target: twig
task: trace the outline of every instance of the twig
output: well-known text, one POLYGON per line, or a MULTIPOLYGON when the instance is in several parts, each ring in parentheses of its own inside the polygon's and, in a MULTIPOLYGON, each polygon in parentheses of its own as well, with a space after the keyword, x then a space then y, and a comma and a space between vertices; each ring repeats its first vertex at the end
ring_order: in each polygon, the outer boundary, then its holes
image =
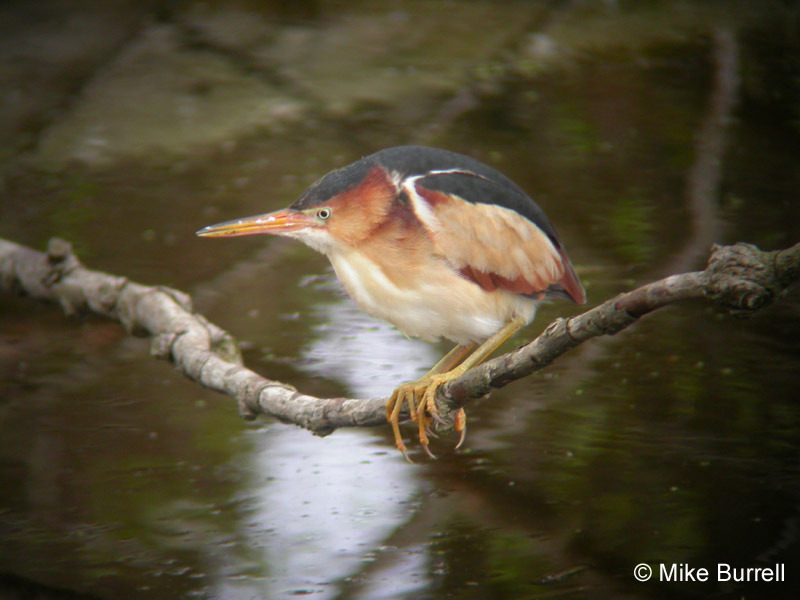
POLYGON ((626 328, 643 316, 667 305, 690 299, 705 298, 738 315, 748 315, 780 298, 793 283, 800 279, 800 243, 782 251, 764 252, 751 244, 739 243, 731 246, 713 246, 707 268, 703 271, 672 275, 622 294, 570 319, 557 319, 538 337, 523 347, 494 359, 470 371, 443 390, 452 400, 450 410, 456 409, 472 399, 543 368, 567 351, 593 337, 614 334, 626 328))
MULTIPOLYGON (((385 422, 385 398, 361 399, 334 398, 323 399, 303 394, 290 385, 267 379, 242 366, 237 346, 231 335, 193 311, 191 300, 186 294, 170 288, 147 286, 82 266, 68 242, 52 239, 45 254, 0 238, 0 288, 60 304, 68 315, 87 310, 119 321, 132 334, 150 336, 152 355, 169 360, 184 374, 204 386, 236 398, 241 416, 250 421, 263 413, 310 430, 317 435, 326 435, 341 427, 378 425, 385 422)), ((800 277, 800 243, 782 251, 764 252, 749 244, 740 243, 732 246, 715 246, 705 271, 674 275, 627 292, 570 319, 557 319, 534 341, 470 371, 441 389, 437 399, 444 418, 471 400, 543 368, 570 349, 593 337, 617 333, 651 311, 686 299, 705 298, 739 314, 749 314, 779 299, 800 277)))

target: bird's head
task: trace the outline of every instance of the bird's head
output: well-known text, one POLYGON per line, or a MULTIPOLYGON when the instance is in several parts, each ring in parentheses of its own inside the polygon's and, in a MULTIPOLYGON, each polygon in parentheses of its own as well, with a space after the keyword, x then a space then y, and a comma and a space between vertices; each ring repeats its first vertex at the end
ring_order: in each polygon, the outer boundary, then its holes
POLYGON ((205 227, 196 233, 200 237, 221 237, 269 234, 292 237, 323 253, 329 253, 339 244, 355 245, 372 235, 376 227, 384 221, 390 213, 392 202, 397 198, 398 188, 390 173, 379 165, 365 158, 346 167, 332 171, 313 184, 289 207, 273 212, 229 221, 205 227))

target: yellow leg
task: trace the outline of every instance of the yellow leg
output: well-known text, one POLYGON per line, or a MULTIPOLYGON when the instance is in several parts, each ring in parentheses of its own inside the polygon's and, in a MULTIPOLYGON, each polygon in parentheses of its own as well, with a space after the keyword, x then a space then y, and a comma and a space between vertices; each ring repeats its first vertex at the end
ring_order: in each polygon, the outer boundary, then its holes
MULTIPOLYGON (((438 410, 435 403, 435 396, 438 388, 448 382, 458 378, 470 369, 482 363, 500 346, 513 335, 525 324, 524 320, 516 318, 511 321, 484 342, 468 357, 459 365, 445 372, 431 376, 430 381, 418 403, 417 408, 417 414, 427 414, 438 416, 438 410)), ((466 414, 462 407, 456 416, 454 428, 461 433, 456 449, 462 445, 466 434, 466 414)))
MULTIPOLYGON (((525 323, 523 319, 515 318, 475 349, 468 357, 464 359, 474 346, 457 346, 435 365, 431 371, 416 382, 401 385, 396 389, 387 403, 387 419, 392 427, 397 447, 410 462, 406 447, 401 438, 399 428, 399 414, 404 404, 408 403, 412 420, 418 423, 418 427, 420 444, 428 455, 435 458, 429 448, 428 428, 433 419, 438 419, 438 410, 435 404, 435 394, 442 385, 457 378, 467 371, 483 362, 501 345, 522 327, 525 323)), ((466 415, 462 408, 456 416, 454 427, 462 434, 456 448, 463 443, 466 432, 466 415)))
MULTIPOLYGON (((456 366, 476 345, 472 344, 467 346, 457 345, 434 365, 432 369, 417 381, 400 385, 393 393, 386 405, 387 419, 392 428, 397 448, 401 451, 406 459, 411 462, 401 436, 399 428, 399 414, 405 404, 408 404, 411 420, 420 424, 423 438, 427 440, 426 430, 430 421, 424 414, 420 415, 417 411, 418 398, 422 397, 431 377, 435 375, 449 370, 456 366)), ((430 453, 426 445, 426 450, 430 453)))

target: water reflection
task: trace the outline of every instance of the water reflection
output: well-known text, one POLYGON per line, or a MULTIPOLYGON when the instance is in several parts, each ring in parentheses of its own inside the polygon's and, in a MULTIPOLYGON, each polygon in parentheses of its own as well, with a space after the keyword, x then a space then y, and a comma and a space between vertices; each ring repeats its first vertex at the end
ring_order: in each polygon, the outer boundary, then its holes
POLYGON ((425 552, 425 546, 421 544, 401 552, 394 552, 364 579, 363 587, 351 595, 345 596, 357 600, 395 600, 399 598, 406 598, 423 597, 426 590, 431 589, 432 579, 428 566, 430 561, 429 553, 425 552))
MULTIPOLYGON (((312 375, 321 375, 345 384, 353 397, 360 398, 386 396, 399 384, 416 379, 426 372, 438 359, 436 346, 417 339, 406 338, 395 328, 387 323, 373 319, 361 311, 347 297, 317 305, 311 310, 319 324, 314 327, 315 339, 303 352, 305 360, 301 362, 301 368, 312 375)), ((339 287, 332 274, 317 282, 315 287, 317 291, 339 287)))
MULTIPOLYGON (((689 304, 652 315, 610 341, 595 340, 536 375, 469 407, 470 435, 458 455, 439 440, 441 459, 408 467, 391 448, 387 431, 340 431, 324 439, 273 421, 243 425, 230 399, 204 391, 148 356, 145 342, 127 339, 118 325, 65 319, 56 309, 21 300, 1 301, 0 338, 0 528, 2 568, 27 579, 111 598, 194 597, 515 598, 563 595, 538 583, 590 564, 575 580, 586 598, 751 597, 749 589, 635 584, 631 567, 652 557, 699 564, 787 562, 787 576, 797 571, 798 441, 798 297, 796 293, 746 323, 734 320, 705 305, 689 304)), ((363 19, 346 3, 318 4, 329 15, 296 39, 281 24, 222 55, 233 65, 278 40, 305 63, 277 78, 312 75, 316 111, 300 125, 265 131, 167 166, 124 160, 107 169, 75 168, 45 177, 35 166, 2 180, 1 234, 41 248, 51 234, 75 241, 86 264, 150 283, 162 283, 194 291, 200 311, 249 343, 248 365, 317 395, 378 396, 425 371, 447 348, 404 339, 393 328, 373 321, 334 294, 330 275, 304 287, 298 278, 320 270, 325 260, 296 244, 251 240, 210 246, 191 237, 202 224, 280 207, 324 171, 384 146, 421 141, 475 155, 511 176, 545 205, 598 302, 670 270, 694 269, 710 242, 751 241, 768 250, 798 241, 797 17, 750 8, 737 18, 719 2, 700 12, 689 3, 509 3, 461 2, 456 12, 431 3, 398 3, 412 18, 398 21, 379 7, 363 19), (490 52, 477 48, 492 36, 440 35, 443 24, 462 28, 470 14, 482 31, 504 36, 511 12, 521 5, 547 14, 490 52), (524 40, 546 42, 566 69, 538 71, 524 40), (422 65, 447 65, 447 70, 394 69, 413 45, 422 65), (345 49, 346 65, 328 60, 330 47, 345 49), (477 11, 497 13, 498 26, 487 27, 477 11), (343 99, 336 110, 324 105, 330 93, 343 99), (470 45, 470 60, 447 44, 470 45), (730 23, 730 33, 720 38, 720 22, 730 23), (392 21, 392 37, 379 26, 392 21)), ((229 79, 201 76, 179 94, 204 103, 229 79)), ((76 112, 27 119, 25 147, 35 148, 39 128, 76 112)), ((32 95, 68 107, 83 99, 59 96, 42 83, 32 95)), ((35 60, 12 60, 22 77, 9 89, 21 94, 35 60)), ((795 581, 753 597, 798 597, 795 581)), ((525 335, 570 308, 550 306, 525 335)), ((137 77, 106 82, 133 95, 137 77)), ((28 48, 6 27, 7 47, 28 48)), ((231 73, 261 69, 258 59, 231 73)), ((84 106, 78 117, 99 114, 84 106)), ((213 38, 198 45, 211 53, 213 38)), ((139 72, 153 74, 156 60, 139 72)))
MULTIPOLYGON (((412 518, 415 507, 412 501, 427 488, 418 468, 409 465, 370 432, 339 431, 323 440, 309 439, 308 433, 291 427, 281 427, 258 439, 252 460, 252 515, 248 515, 248 534, 256 547, 265 547, 264 562, 271 566, 266 589, 270 595, 312 593, 319 598, 331 598, 340 594, 333 582, 355 578, 381 554, 376 572, 369 577, 378 583, 358 593, 360 598, 395 598, 427 585, 418 579, 427 558, 422 550, 386 553, 380 544, 412 518)), ((392 325, 369 318, 342 295, 311 307, 314 338, 303 350, 297 367, 313 376, 320 376, 343 383, 351 397, 383 397, 397 384, 420 377, 436 360, 436 346, 403 337, 392 325)), ((314 276, 300 285, 328 298, 340 287, 331 273, 325 276, 314 276)), ((221 595, 227 598, 229 590, 223 588, 221 595)))
POLYGON ((338 592, 334 583, 358 572, 380 550, 381 542, 413 515, 413 499, 424 487, 415 470, 386 449, 381 441, 370 439, 370 434, 356 431, 341 431, 322 440, 310 438, 309 434, 294 427, 270 426, 268 432, 254 431, 255 447, 250 460, 250 480, 242 519, 246 526, 245 536, 250 547, 260 551, 263 586, 250 575, 241 583, 227 577, 218 584, 218 597, 231 598, 233 590, 257 590, 269 597, 289 595, 314 594, 315 598, 333 598, 338 592))

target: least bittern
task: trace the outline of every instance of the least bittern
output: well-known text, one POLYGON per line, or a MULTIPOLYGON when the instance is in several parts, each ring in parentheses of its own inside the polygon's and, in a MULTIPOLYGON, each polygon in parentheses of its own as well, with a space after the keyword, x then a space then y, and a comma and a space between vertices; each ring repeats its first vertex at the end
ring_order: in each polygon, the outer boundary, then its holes
MULTIPOLYGON (((399 428, 399 414, 406 403, 412 420, 417 423, 420 444, 430 456, 428 433, 433 420, 440 421, 434 398, 439 387, 482 362, 518 329, 532 321, 540 301, 549 296, 562 297, 584 304, 585 293, 557 234, 540 207, 517 185, 494 169, 471 158, 445 150, 413 146, 385 149, 322 177, 288 208, 267 214, 230 221, 201 229, 197 235, 211 237, 274 234, 295 238, 328 256, 341 283, 356 304, 368 314, 391 323, 406 335, 435 341, 444 336, 458 345, 418 381, 399 385, 387 402, 387 418, 392 428, 397 448, 409 459, 399 428)), ((466 418, 462 408, 455 417, 455 429, 461 432, 460 446, 464 438, 466 418)))

